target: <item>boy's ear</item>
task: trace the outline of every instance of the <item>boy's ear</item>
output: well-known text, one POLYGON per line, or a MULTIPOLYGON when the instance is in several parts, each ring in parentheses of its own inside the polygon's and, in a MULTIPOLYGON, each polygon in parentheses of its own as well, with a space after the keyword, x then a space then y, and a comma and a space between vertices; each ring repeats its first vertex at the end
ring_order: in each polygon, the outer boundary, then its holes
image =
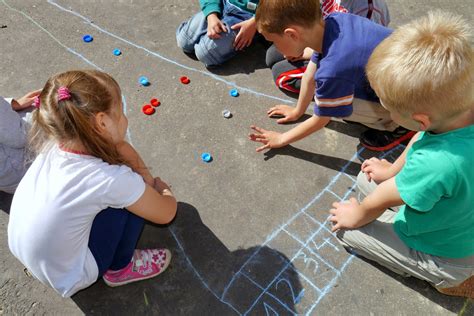
POLYGON ((429 128, 432 124, 431 119, 429 115, 424 113, 413 113, 412 115, 412 119, 417 122, 418 122, 419 126, 419 130, 424 131, 428 130, 429 128))
POLYGON ((288 36, 293 40, 295 40, 299 39, 300 35, 299 33, 296 29, 292 28, 286 28, 283 32, 284 35, 288 36))

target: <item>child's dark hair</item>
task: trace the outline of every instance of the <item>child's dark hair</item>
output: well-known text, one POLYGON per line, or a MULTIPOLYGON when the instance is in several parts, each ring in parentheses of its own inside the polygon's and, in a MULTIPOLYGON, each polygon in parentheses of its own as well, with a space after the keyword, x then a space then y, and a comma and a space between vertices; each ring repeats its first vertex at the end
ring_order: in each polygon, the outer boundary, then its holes
POLYGON ((321 9, 319 0, 260 0, 255 17, 258 31, 278 34, 282 34, 290 25, 298 25, 304 27, 311 27, 322 19, 321 9))
POLYGON ((40 106, 33 114, 32 126, 30 130, 30 148, 36 154, 40 153, 51 141, 66 145, 71 142, 79 141, 84 147, 87 154, 97 157, 110 164, 125 164, 124 160, 118 152, 115 145, 99 133, 95 118, 96 113, 104 112, 111 116, 117 115, 113 108, 121 104, 121 94, 119 85, 112 77, 105 73, 93 70, 75 70, 58 74, 50 78, 46 83, 40 95, 40 106), (63 100, 57 95, 65 88, 69 94, 67 99, 63 100))

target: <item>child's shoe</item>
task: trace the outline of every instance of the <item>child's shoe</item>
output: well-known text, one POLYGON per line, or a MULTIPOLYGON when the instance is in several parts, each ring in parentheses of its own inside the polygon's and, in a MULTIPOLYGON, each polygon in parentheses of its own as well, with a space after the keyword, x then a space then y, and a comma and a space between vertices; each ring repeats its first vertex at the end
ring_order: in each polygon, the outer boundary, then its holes
POLYGON ((469 298, 474 299, 474 276, 471 276, 470 278, 466 280, 458 286, 454 287, 446 288, 436 288, 440 293, 451 296, 456 296, 465 297, 469 298))
POLYGON ((392 132, 383 131, 372 129, 367 130, 361 134, 359 139, 362 146, 374 151, 385 151, 390 149, 400 144, 407 144, 410 140, 416 133, 416 132, 408 130, 402 127, 399 127, 392 132))
POLYGON ((115 287, 142 280, 148 279, 158 275, 165 271, 169 264, 171 259, 171 252, 166 249, 146 249, 142 250, 136 249, 130 263, 125 268, 116 271, 108 270, 103 276, 103 280, 108 286, 115 287))

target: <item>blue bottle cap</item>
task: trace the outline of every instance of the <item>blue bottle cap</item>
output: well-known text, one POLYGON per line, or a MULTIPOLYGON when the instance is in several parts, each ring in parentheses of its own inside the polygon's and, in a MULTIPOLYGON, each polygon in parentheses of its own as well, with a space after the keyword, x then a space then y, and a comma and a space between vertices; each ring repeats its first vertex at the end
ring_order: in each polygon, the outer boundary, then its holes
POLYGON ((239 93, 237 89, 233 89, 229 91, 230 96, 234 97, 238 97, 239 95, 239 93))
POLYGON ((120 49, 115 49, 114 48, 113 53, 115 56, 120 56, 122 53, 120 49))
POLYGON ((202 161, 206 162, 207 163, 211 162, 213 158, 212 157, 210 153, 204 152, 206 153, 202 153, 201 156, 202 161))
POLYGON ((223 114, 224 118, 228 118, 227 119, 232 117, 232 113, 228 110, 224 110, 222 113, 222 116, 223 114))
POLYGON ((139 83, 144 86, 146 86, 150 85, 150 83, 147 77, 142 76, 142 77, 139 78, 139 83))
POLYGON ((93 41, 93 37, 91 35, 87 34, 83 36, 83 41, 87 43, 90 42, 91 42, 93 41))

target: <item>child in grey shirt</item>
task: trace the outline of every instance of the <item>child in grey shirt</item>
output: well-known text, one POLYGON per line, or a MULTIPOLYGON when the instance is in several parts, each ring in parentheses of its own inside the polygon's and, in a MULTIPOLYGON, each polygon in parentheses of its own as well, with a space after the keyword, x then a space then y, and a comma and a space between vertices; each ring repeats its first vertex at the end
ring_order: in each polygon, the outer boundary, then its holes
POLYGON ((10 98, 6 99, 0 96, 0 190, 9 193, 14 193, 18 184, 27 170, 27 162, 25 162, 28 125, 26 117, 27 110, 32 106, 36 96, 38 96, 41 90, 37 90, 29 93, 23 97, 16 100, 10 98))

